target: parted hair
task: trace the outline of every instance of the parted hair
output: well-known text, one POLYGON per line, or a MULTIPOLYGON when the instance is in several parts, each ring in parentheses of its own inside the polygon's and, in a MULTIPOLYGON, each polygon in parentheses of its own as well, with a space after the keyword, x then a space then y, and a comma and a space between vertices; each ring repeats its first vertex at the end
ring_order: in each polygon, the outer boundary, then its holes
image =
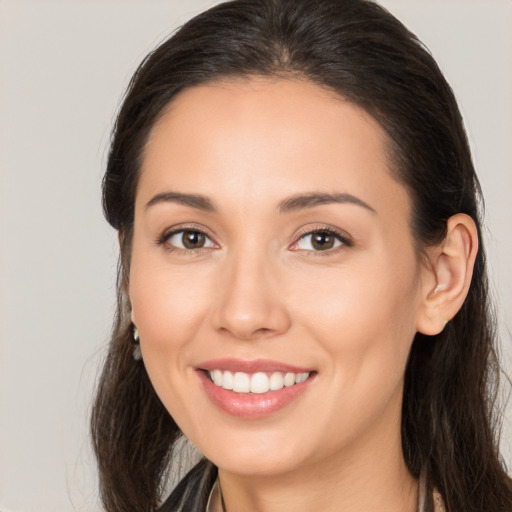
MULTIPOLYGON (((442 242, 450 215, 467 213, 481 230, 481 194, 461 116, 454 95, 429 51, 406 27, 377 3, 367 0, 236 0, 219 4, 187 22, 143 60, 129 84, 114 127, 103 185, 103 202, 106 219, 119 233, 118 306, 109 347, 97 389, 91 420, 92 441, 99 467, 101 498, 107 512, 152 511, 161 505, 164 477, 170 467, 181 432, 154 392, 143 363, 134 361, 129 301, 127 295, 136 188, 144 148, 150 131, 173 98, 183 89, 224 79, 257 76, 280 77, 308 80, 363 108, 378 121, 387 134, 393 177, 407 189, 413 203, 410 225, 419 257, 426 248, 442 242)), ((496 402, 499 372, 494 321, 490 304, 483 243, 481 239, 471 285, 463 307, 440 334, 431 337, 416 333, 406 367, 401 426, 403 454, 412 476, 426 475, 428 489, 437 488, 444 498, 447 512, 510 512, 512 508, 512 487, 499 453, 500 410, 496 402)), ((216 468, 204 459, 177 487, 165 510, 201 510, 216 468)))

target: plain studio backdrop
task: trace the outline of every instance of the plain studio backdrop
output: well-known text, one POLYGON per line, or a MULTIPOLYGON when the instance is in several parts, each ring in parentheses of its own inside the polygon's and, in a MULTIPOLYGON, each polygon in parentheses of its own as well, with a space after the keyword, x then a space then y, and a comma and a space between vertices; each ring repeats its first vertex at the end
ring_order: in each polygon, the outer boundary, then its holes
MULTIPOLYGON (((5 512, 36 512, 99 511, 95 470, 88 438, 88 422, 93 386, 108 339, 113 314, 117 250, 115 233, 101 217, 100 188, 112 121, 130 76, 144 55, 183 21, 217 2, 204 0, 68 0, 56 1, 0 0, 0 409, 0 511, 5 512)), ((384 4, 423 40, 440 64, 458 97, 465 120, 487 203, 486 236, 495 295, 499 306, 503 356, 510 375, 512 307, 512 204, 512 0, 384 0, 384 4)), ((512 410, 509 406, 502 444, 504 457, 512 463, 512 410)))

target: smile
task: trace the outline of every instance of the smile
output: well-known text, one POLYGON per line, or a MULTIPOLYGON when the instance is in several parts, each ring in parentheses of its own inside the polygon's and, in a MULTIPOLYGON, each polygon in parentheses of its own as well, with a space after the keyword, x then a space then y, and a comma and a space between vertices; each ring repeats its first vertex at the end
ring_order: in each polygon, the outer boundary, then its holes
POLYGON ((269 374, 263 372, 259 372, 251 374, 243 372, 239 372, 223 371, 218 368, 208 372, 210 378, 215 385, 226 390, 230 390, 236 393, 246 393, 263 394, 272 391, 277 391, 285 387, 290 387, 303 382, 309 378, 310 372, 292 373, 294 372, 273 372, 269 374))
POLYGON ((294 403, 298 403, 313 383, 318 380, 318 371, 309 368, 299 367, 280 362, 268 360, 259 360, 247 361, 236 359, 218 359, 201 363, 196 368, 196 374, 208 398, 217 408, 231 416, 248 419, 264 418, 290 406, 294 403))

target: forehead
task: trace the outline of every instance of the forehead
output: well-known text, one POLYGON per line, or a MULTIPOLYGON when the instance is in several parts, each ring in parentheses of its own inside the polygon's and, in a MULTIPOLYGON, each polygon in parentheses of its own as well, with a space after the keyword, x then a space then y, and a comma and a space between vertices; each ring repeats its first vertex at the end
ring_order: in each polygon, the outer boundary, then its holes
POLYGON ((349 193, 362 198, 365 202, 379 204, 383 199, 392 198, 392 206, 402 206, 404 214, 408 209, 408 198, 404 187, 392 179, 387 136, 375 119, 362 109, 334 93, 305 80, 255 78, 233 80, 193 87, 181 92, 172 102, 151 131, 145 150, 138 190, 146 199, 167 189, 217 196, 220 201, 237 200, 246 204, 254 203, 277 202, 284 196, 311 190, 315 191, 349 193))

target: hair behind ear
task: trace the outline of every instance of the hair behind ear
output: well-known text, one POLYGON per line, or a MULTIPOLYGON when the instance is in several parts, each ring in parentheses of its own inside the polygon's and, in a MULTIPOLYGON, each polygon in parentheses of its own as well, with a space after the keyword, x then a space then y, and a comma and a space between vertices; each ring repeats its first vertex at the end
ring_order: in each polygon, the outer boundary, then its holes
POLYGON ((500 411, 497 406, 500 367, 495 346, 495 334, 494 317, 488 297, 485 267, 485 255, 481 246, 475 261, 471 284, 461 308, 439 333, 431 335, 418 332, 413 343, 405 375, 402 427, 402 439, 404 454, 412 473, 418 475, 422 470, 427 472, 429 482, 442 493, 448 512, 465 510, 505 512, 512 507, 512 483, 502 464, 499 452, 500 411))

